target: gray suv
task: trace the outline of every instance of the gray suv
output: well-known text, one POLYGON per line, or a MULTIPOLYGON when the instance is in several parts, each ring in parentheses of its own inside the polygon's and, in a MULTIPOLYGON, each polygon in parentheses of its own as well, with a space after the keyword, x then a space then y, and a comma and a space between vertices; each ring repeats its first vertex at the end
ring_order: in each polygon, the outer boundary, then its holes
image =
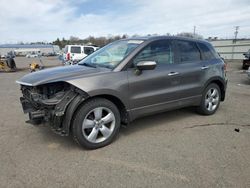
POLYGON ((135 119, 146 115, 189 106, 196 106, 199 113, 206 115, 214 114, 220 105, 220 101, 224 101, 227 81, 226 76, 226 67, 224 62, 217 54, 211 44, 205 41, 176 37, 163 37, 154 37, 136 38, 121 40, 111 43, 88 56, 76 65, 48 69, 26 75, 16 82, 21 85, 21 89, 23 96, 20 98, 24 113, 29 113, 29 122, 36 124, 48 122, 53 130, 60 135, 66 136, 71 133, 75 141, 82 146, 86 148, 93 149, 105 146, 112 142, 118 133, 121 124, 128 124, 135 119))

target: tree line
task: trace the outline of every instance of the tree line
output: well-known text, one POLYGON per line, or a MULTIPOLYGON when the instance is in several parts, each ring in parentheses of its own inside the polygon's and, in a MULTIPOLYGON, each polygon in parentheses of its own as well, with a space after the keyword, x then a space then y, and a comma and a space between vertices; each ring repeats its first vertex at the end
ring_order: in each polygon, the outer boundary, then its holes
POLYGON ((121 36, 119 35, 104 37, 105 36, 99 37, 90 36, 84 39, 81 39, 77 37, 72 36, 68 39, 62 38, 61 41, 58 37, 54 42, 53 40, 52 44, 57 45, 61 48, 63 48, 67 45, 74 44, 78 44, 93 45, 101 47, 106 45, 107 44, 117 40, 128 38, 128 35, 125 35, 125 34, 121 36))
MULTIPOLYGON (((79 44, 92 45, 98 46, 101 47, 106 45, 107 44, 117 40, 124 39, 131 37, 137 37, 140 35, 134 35, 130 36, 126 34, 122 35, 118 35, 112 36, 112 35, 105 37, 104 36, 98 37, 90 36, 84 39, 81 39, 77 37, 72 36, 68 39, 63 38, 61 39, 57 38, 56 40, 52 42, 52 44, 57 45, 62 49, 63 48, 67 45, 79 44)), ((187 32, 183 32, 175 35, 176 36, 180 36, 193 38, 197 38, 201 39, 203 38, 201 35, 197 34, 193 35, 195 34, 187 32)), ((147 36, 157 36, 157 34, 153 34, 153 35, 148 34, 147 36)), ((170 36, 169 32, 165 35, 170 36)))

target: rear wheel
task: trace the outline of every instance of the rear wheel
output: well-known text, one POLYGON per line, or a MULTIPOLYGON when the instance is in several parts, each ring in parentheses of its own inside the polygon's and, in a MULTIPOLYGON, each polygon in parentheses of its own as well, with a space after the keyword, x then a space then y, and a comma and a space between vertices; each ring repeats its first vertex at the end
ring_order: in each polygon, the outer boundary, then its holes
POLYGON ((209 84, 203 93, 202 98, 202 100, 200 106, 198 108, 198 112, 204 115, 211 115, 215 113, 218 108, 220 104, 221 96, 221 92, 219 86, 217 84, 211 83, 213 84, 209 84))
POLYGON ((120 114, 116 106, 110 101, 106 99, 100 98, 95 98, 97 99, 92 99, 83 104, 77 112, 75 117, 73 121, 73 127, 72 131, 74 140, 80 145, 86 148, 90 149, 94 149, 102 147, 107 145, 111 143, 119 131, 120 125, 120 114))

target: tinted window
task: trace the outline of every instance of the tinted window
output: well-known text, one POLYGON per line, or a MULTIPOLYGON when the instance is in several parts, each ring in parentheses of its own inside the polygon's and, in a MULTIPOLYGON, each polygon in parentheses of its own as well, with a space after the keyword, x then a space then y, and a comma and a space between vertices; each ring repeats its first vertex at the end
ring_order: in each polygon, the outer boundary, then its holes
POLYGON ((199 50, 195 42, 187 41, 176 41, 177 51, 178 49, 179 55, 179 61, 182 62, 189 62, 200 61, 201 59, 200 51, 199 50))
POLYGON ((213 54, 209 48, 204 44, 202 43, 198 43, 198 45, 200 49, 202 52, 203 56, 205 60, 214 59, 215 58, 213 54))
POLYGON ((84 47, 84 53, 88 55, 94 52, 94 49, 91 47, 84 47))
POLYGON ((145 48, 136 56, 134 60, 134 64, 136 64, 141 61, 154 61, 158 64, 171 64, 174 62, 173 59, 173 53, 172 48, 171 41, 166 40, 164 41, 160 41, 154 42, 150 44, 145 48))
POLYGON ((217 53, 219 52, 216 52, 213 46, 209 43, 208 42, 207 46, 210 50, 215 58, 219 58, 217 59, 221 58, 219 54, 217 53))
POLYGON ((81 47, 71 46, 71 53, 81 53, 81 47))

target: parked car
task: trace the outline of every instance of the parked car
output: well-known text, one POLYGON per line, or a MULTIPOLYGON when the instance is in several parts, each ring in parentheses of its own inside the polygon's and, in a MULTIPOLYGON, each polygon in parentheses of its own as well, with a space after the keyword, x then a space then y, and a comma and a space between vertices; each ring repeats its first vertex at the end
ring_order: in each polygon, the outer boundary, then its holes
POLYGON ((53 56, 57 56, 57 53, 55 52, 51 52, 44 54, 44 56, 49 57, 53 56))
POLYGON ((242 69, 247 70, 250 66, 250 50, 247 50, 249 51, 243 54, 245 57, 245 58, 242 63, 242 69))
POLYGON ((162 37, 149 37, 119 40, 108 45, 93 53, 74 66, 52 68, 26 75, 17 81, 21 86, 21 90, 24 95, 20 98, 24 113, 28 113, 31 123, 50 122, 50 125, 55 132, 63 135, 67 135, 71 132, 75 141, 82 146, 91 149, 102 147, 110 144, 118 133, 121 124, 128 124, 137 118, 151 114, 189 106, 193 106, 197 107, 198 112, 205 115, 211 115, 215 113, 219 106, 221 101, 224 101, 227 83, 226 72, 226 66, 224 62, 215 51, 211 44, 205 41, 176 37, 162 37))
POLYGON ((81 60, 87 56, 88 55, 89 55, 98 49, 99 49, 99 47, 93 46, 74 45, 67 45, 65 46, 64 57, 64 61, 77 61, 81 60))
POLYGON ((35 53, 33 54, 29 53, 25 56, 28 58, 34 58, 39 57, 39 54, 35 53))

